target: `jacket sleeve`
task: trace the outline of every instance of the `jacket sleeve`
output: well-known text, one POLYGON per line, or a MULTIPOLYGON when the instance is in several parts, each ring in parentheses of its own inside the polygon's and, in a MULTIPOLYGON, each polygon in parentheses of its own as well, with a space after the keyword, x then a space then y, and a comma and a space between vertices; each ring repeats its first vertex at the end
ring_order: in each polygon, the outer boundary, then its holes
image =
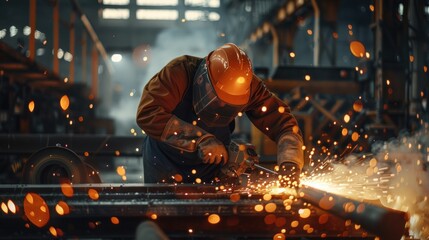
POLYGON ((184 65, 186 63, 174 63, 170 62, 145 85, 140 102, 138 106, 136 120, 139 127, 149 136, 155 139, 166 143, 178 149, 190 152, 197 151, 196 147, 201 140, 212 136, 202 129, 190 123, 184 121, 175 116, 172 112, 183 98, 189 84, 187 69, 184 65))
POLYGON ((269 91, 260 79, 254 76, 251 86, 251 96, 249 104, 245 110, 247 115, 252 123, 262 132, 277 144, 277 163, 279 165, 285 162, 291 162, 296 163, 301 170, 304 165, 303 142, 302 135, 297 122, 291 111, 289 106, 269 91))

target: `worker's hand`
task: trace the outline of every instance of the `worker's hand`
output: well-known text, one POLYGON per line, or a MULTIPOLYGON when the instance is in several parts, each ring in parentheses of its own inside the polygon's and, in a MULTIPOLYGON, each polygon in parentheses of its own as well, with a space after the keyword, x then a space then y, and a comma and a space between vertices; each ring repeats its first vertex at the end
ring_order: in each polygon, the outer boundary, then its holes
POLYGON ((228 153, 224 145, 219 140, 214 137, 208 137, 210 138, 203 139, 198 145, 198 153, 199 157, 203 160, 204 163, 217 164, 221 163, 226 164, 228 160, 228 153))
POLYGON ((298 188, 299 186, 300 170, 297 164, 292 162, 285 162, 280 165, 279 170, 279 180, 282 187, 298 188))

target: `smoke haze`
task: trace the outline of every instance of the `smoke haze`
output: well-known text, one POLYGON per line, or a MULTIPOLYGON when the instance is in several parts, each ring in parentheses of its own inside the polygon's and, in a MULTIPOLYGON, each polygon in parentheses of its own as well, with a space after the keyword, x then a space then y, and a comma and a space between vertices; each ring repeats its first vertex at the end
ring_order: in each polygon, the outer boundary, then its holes
MULTIPOLYGON (((168 29, 159 34, 154 45, 150 47, 150 55, 148 59, 147 71, 143 74, 137 74, 131 75, 131 79, 123 79, 123 76, 118 77, 122 79, 120 83, 121 87, 120 92, 114 98, 116 105, 111 109, 110 116, 115 119, 116 129, 116 134, 121 135, 125 135, 130 134, 130 129, 135 129, 139 134, 140 130, 135 121, 136 112, 143 88, 152 77, 166 64, 174 58, 183 55, 191 55, 200 57, 204 57, 211 51, 215 49, 219 44, 217 35, 214 29, 208 28, 192 28, 184 25, 180 27, 168 29)), ((133 64, 128 64, 129 69, 121 72, 125 75, 135 71, 133 64)))

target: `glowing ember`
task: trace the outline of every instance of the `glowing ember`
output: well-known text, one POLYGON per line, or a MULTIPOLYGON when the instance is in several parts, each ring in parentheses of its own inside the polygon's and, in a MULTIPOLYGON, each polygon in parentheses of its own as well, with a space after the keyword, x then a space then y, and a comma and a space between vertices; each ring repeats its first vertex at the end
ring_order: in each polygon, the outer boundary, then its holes
POLYGON ((111 219, 110 219, 112 224, 116 224, 115 225, 119 224, 119 219, 116 217, 111 217, 111 219))
POLYGON ((260 212, 264 210, 264 206, 260 204, 256 204, 258 205, 255 205, 254 209, 256 210, 254 211, 260 212))
POLYGON ((57 234, 57 236, 61 237, 64 236, 64 232, 59 228, 56 228, 57 234))
POLYGON ((57 237, 58 235, 57 236, 57 232, 54 226, 53 228, 52 225, 49 229, 49 232, 53 235, 51 236, 57 237))
POLYGON ((311 76, 309 75, 305 75, 305 79, 306 81, 310 81, 311 80, 311 76))
POLYGON ((12 200, 8 200, 7 207, 8 205, 8 208, 10 211, 11 212, 14 214, 16 213, 16 207, 12 200))
POLYGON ((63 95, 60 100, 60 105, 61 109, 65 111, 66 110, 69 108, 70 102, 69 97, 67 95, 63 95))
POLYGON ((116 170, 117 174, 120 176, 124 176, 126 174, 126 170, 124 166, 118 166, 116 170))
POLYGON ((64 211, 62 207, 61 206, 57 204, 55 207, 56 212, 60 215, 64 215, 64 211))
POLYGON ((238 193, 232 193, 230 196, 230 200, 233 202, 238 202, 240 199, 240 194, 238 193))
POLYGON ((278 233, 273 236, 273 240, 285 240, 286 238, 286 236, 282 233, 278 233))
POLYGON ((270 225, 275 223, 276 219, 276 216, 273 214, 269 214, 265 216, 264 221, 266 225, 270 225))
POLYGON ((265 205, 265 211, 270 213, 275 211, 277 206, 275 203, 269 203, 265 205))
POLYGON ((89 189, 88 192, 88 196, 93 200, 98 200, 99 196, 98 191, 94 189, 89 189))
POLYGON ((324 214, 320 215, 318 220, 319 224, 324 224, 328 222, 329 220, 329 214, 324 214))
POLYGON ((306 224, 303 226, 303 230, 308 230, 310 227, 310 225, 308 224, 306 224))
POLYGON ((28 110, 31 112, 33 112, 35 108, 35 103, 33 100, 29 102, 28 105, 28 110))
POLYGON ((272 197, 271 194, 267 194, 269 193, 265 194, 264 193, 263 198, 266 202, 267 201, 271 200, 272 197))
POLYGON ((307 208, 303 209, 299 209, 298 212, 301 218, 308 218, 311 214, 311 210, 307 208))
POLYGON ((67 203, 63 201, 59 201, 55 207, 56 212, 60 215, 65 215, 70 213, 70 209, 67 203))
POLYGON ((208 222, 211 224, 216 224, 220 222, 220 220, 221 220, 219 215, 217 214, 212 214, 208 216, 208 222))
POLYGON ((8 209, 7 205, 3 202, 1 204, 1 208, 4 213, 8 214, 8 209))
POLYGON ((299 222, 295 220, 296 221, 292 221, 291 223, 291 227, 295 228, 298 227, 299 223, 299 222))
POLYGON ((335 204, 335 201, 333 197, 328 195, 327 195, 323 197, 322 197, 319 202, 319 206, 323 209, 328 210, 332 208, 335 204))
POLYGON ((294 125, 292 129, 293 133, 298 133, 299 131, 299 127, 295 125, 295 127, 294 125))
POLYGON ((275 224, 277 227, 281 227, 285 225, 286 225, 286 218, 282 217, 278 217, 275 222, 275 224))
MULTIPOLYGON (((66 183, 62 183, 61 186, 62 193, 67 197, 72 197, 74 193, 74 191, 71 185, 72 184, 66 183)), ((29 197, 31 197, 30 195, 29 197)))
POLYGON ((173 179, 177 182, 182 182, 183 178, 182 175, 178 174, 175 174, 173 177, 173 179))
POLYGON ((157 214, 154 213, 150 215, 150 217, 152 220, 156 220, 158 218, 157 214))
POLYGON ((352 141, 356 142, 359 138, 359 134, 357 132, 353 132, 351 137, 352 141))
POLYGON ((41 228, 47 224, 50 218, 49 210, 46 203, 43 199, 42 197, 35 193, 28 193, 27 196, 25 197, 23 206, 25 215, 31 223, 41 228), (28 201, 28 199, 31 199, 32 201, 28 201), (27 197, 29 195, 31 195, 31 197, 27 197))
POLYGON ((350 50, 352 54, 356 57, 361 58, 363 57, 366 51, 364 46, 361 42, 357 41, 352 41, 350 44, 350 50))
POLYGON ((344 118, 344 122, 347 123, 350 121, 350 115, 346 114, 345 113, 343 120, 344 118))

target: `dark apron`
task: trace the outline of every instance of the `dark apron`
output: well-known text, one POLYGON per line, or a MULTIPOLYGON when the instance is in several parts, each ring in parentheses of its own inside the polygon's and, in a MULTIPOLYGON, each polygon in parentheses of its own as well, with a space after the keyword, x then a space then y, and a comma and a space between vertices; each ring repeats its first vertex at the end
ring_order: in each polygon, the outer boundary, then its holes
MULTIPOLYGON (((144 179, 144 183, 158 183, 162 182, 169 183, 173 183, 177 182, 177 175, 182 178, 180 182, 185 183, 195 183, 197 178, 201 179, 202 183, 212 183, 220 173, 221 164, 217 165, 213 164, 204 164, 198 156, 197 151, 193 152, 185 152, 172 147, 169 145, 147 136, 144 140, 143 145, 143 157, 144 179), (172 177, 176 176, 176 180, 172 177)), ((191 124, 197 119, 195 112, 192 105, 192 88, 188 88, 183 99, 172 113, 177 117, 191 124)), ((209 127, 199 120, 197 126, 212 134, 227 146, 231 140, 231 134, 235 126, 234 120, 227 127, 209 127)))

